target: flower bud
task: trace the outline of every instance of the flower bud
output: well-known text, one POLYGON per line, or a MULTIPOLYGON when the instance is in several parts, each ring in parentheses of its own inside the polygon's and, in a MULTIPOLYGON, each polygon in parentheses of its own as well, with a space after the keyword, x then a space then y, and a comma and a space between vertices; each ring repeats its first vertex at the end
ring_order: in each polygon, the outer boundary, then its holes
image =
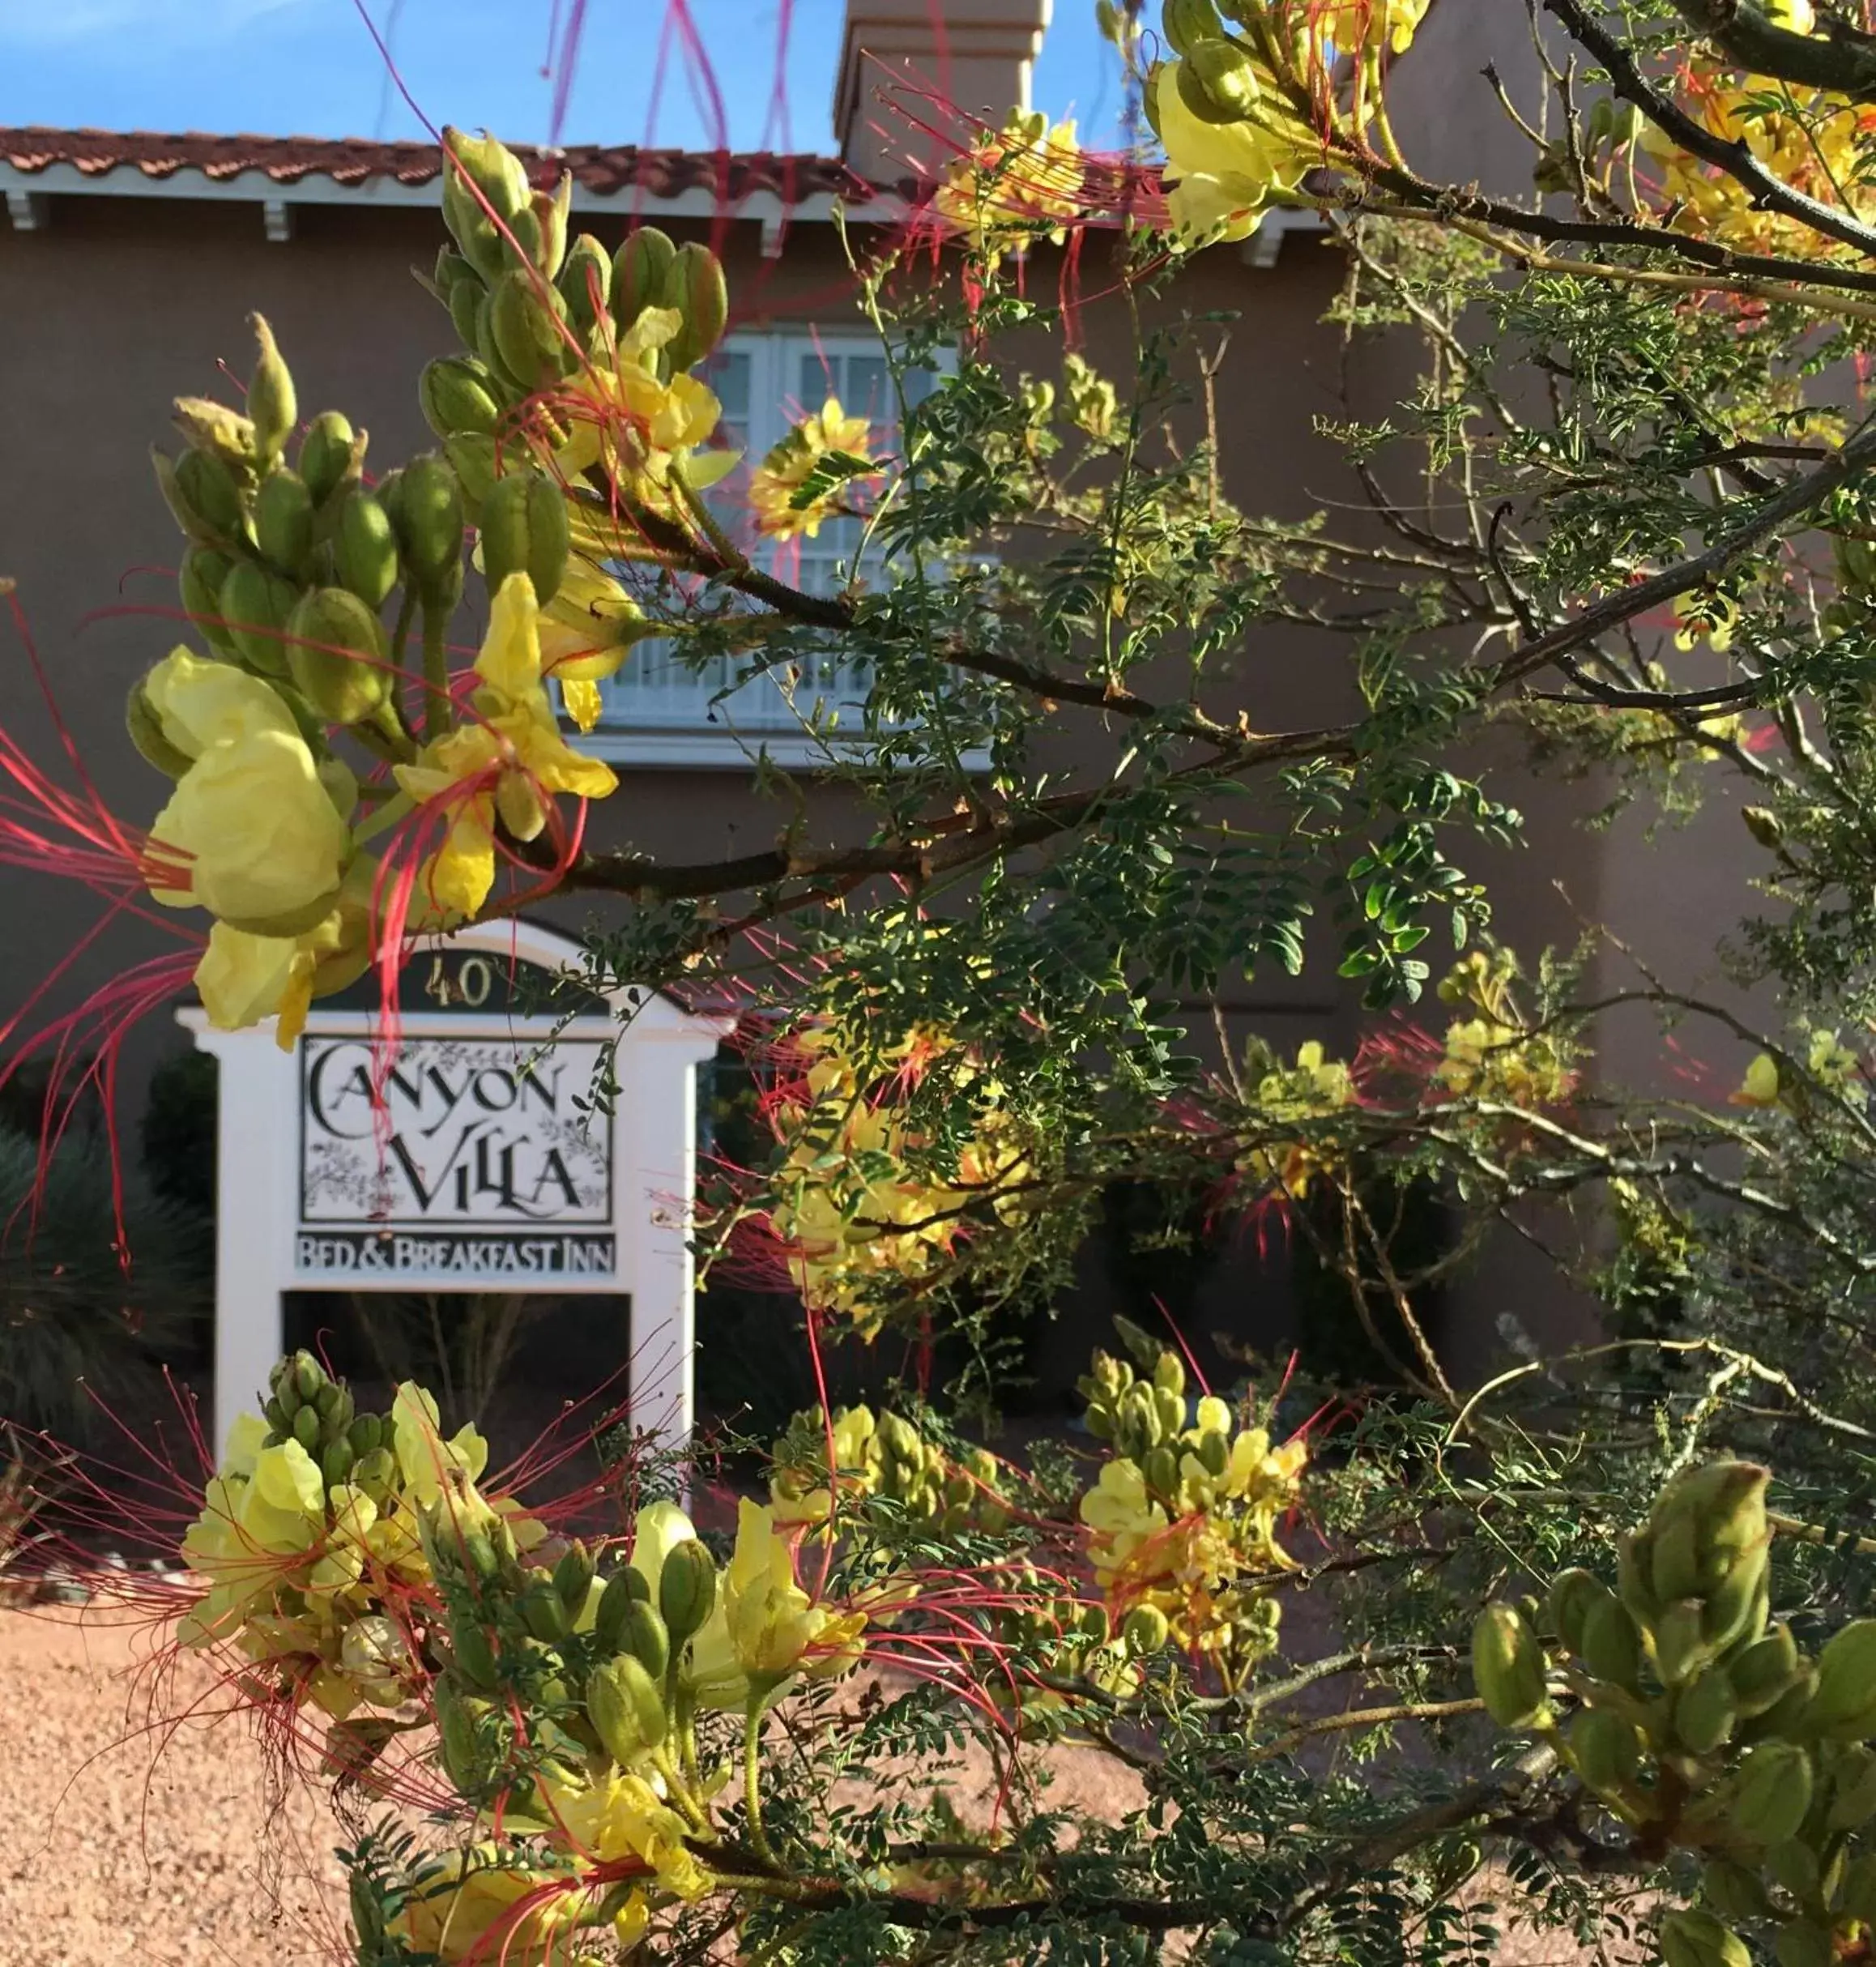
POLYGON ((341 1439, 329 1443, 321 1453, 319 1458, 322 1476, 329 1491, 344 1484, 348 1481, 356 1458, 348 1441, 341 1439))
POLYGON ((607 1753, 622 1767, 630 1767, 663 1741, 667 1724, 661 1695, 645 1669, 636 1658, 626 1654, 595 1667, 586 1683, 586 1703, 588 1716, 607 1753))
POLYGON ((253 423, 255 454, 264 473, 279 457, 297 420, 296 395, 290 372, 280 355, 267 321, 258 313, 249 317, 258 344, 258 358, 249 382, 246 401, 247 415, 253 423))
POLYGON ((565 327, 566 305, 556 288, 542 284, 538 275, 520 268, 511 268, 492 284, 488 299, 488 335, 502 365, 521 387, 530 393, 551 386, 573 368, 578 356, 565 327))
POLYGON ((1784 837, 1784 825, 1772 809, 1758 805, 1749 805, 1741 809, 1742 820, 1755 841, 1767 850, 1775 851, 1781 846, 1784 837))
POLYGON ((1634 1725, 1622 1717, 1605 1709, 1583 1707, 1571 1718, 1567 1736, 1569 1760, 1586 1786, 1604 1797, 1616 1793, 1635 1777, 1639 1764, 1640 1743, 1634 1725))
POLYGON ((401 546, 420 594, 427 599, 443 589, 453 569, 459 574, 463 522, 463 491, 450 463, 436 453, 426 453, 412 460, 401 472, 396 503, 390 510, 401 546))
POLYGON ((1742 1757, 1729 1806, 1729 1820, 1735 1832, 1747 1843, 1768 1846, 1796 1836, 1809 1811, 1814 1792, 1814 1774, 1810 1758, 1804 1748, 1791 1742, 1769 1740, 1753 1745, 1742 1757))
POLYGON ((1546 1606, 1552 1624, 1566 1651, 1579 1656, 1582 1654, 1585 1624, 1589 1611, 1594 1605, 1614 1597, 1604 1583, 1588 1571, 1579 1568, 1564 1570, 1554 1579, 1547 1593, 1546 1606))
POLYGON ((1751 1956, 1742 1939, 1713 1914, 1699 1909, 1679 1909, 1665 1914, 1659 1926, 1660 1949, 1665 1967, 1751 1967, 1751 1956))
POLYGON ((126 699, 126 721, 127 732, 135 749, 147 762, 172 779, 179 779, 194 761, 176 748, 164 735, 160 719, 149 702, 143 678, 134 685, 126 699))
POLYGON ((283 466, 264 479, 256 496, 254 509, 254 538, 261 553, 279 571, 296 580, 304 579, 313 543, 314 520, 313 503, 308 487, 298 474, 283 466))
POLYGON ((1702 1874, 1703 1896, 1718 1914, 1730 1920, 1752 1921, 1772 1916, 1771 1902, 1756 1873, 1733 1860, 1718 1856, 1708 1861, 1702 1874))
POLYGON ((301 594, 297 584, 253 560, 235 561, 224 579, 220 597, 220 615, 240 661, 259 674, 279 679, 288 674, 287 625, 301 594))
POLYGON ((440 441, 465 430, 494 434, 504 411, 495 383, 485 365, 472 356, 441 357, 428 364, 420 377, 419 394, 423 415, 440 441))
POLYGON ((353 465, 356 435, 347 419, 339 411, 322 412, 309 423, 298 452, 298 471, 316 507, 322 505, 353 465))
MULTIPOLYGON (((668 1666, 671 1647, 669 1633, 660 1615, 646 1599, 633 1598, 627 1602, 622 1636, 624 1650, 637 1659, 654 1681, 662 1682, 668 1666)), ((631 1575, 637 1579, 641 1575, 633 1571, 631 1575)))
POLYGON ((585 1605, 595 1575, 595 1564, 585 1545, 577 1540, 570 1544, 556 1564, 552 1577, 554 1588, 570 1619, 577 1619, 585 1605))
POLYGON ((489 134, 476 139, 446 126, 442 133, 447 163, 442 203, 445 221, 465 258, 484 278, 492 279, 503 269, 509 252, 496 220, 511 227, 528 206, 529 190, 525 169, 518 160, 489 134))
POLYGON ((566 1639, 571 1628, 565 1606, 556 1589, 553 1579, 544 1569, 537 1569, 531 1574, 531 1581, 520 1596, 518 1607, 525 1626, 535 1638, 552 1645, 566 1639))
POLYGON ((191 449, 220 460, 241 480, 253 476, 257 465, 257 438, 252 418, 209 398, 180 397, 173 399, 172 422, 191 449))
POLYGON ((380 1445, 383 1434, 383 1424, 380 1416, 365 1414, 355 1416, 348 1432, 348 1439, 356 1457, 362 1457, 373 1454, 380 1445))
POLYGON ((566 256, 568 227, 573 182, 571 172, 563 172, 552 193, 536 190, 530 200, 530 211, 537 227, 537 241, 531 256, 535 267, 547 279, 552 281, 561 271, 566 256))
POLYGON ((335 570, 339 584, 354 594, 373 612, 382 606, 396 585, 399 568, 396 536, 390 517, 379 498, 360 484, 346 492, 339 509, 333 542, 335 570))
POLYGON ((1161 23, 1162 36, 1175 53, 1184 56, 1198 41, 1222 39, 1227 32, 1213 0, 1164 0, 1161 23))
POLYGON ((1831 1771, 1831 1798, 1826 1827, 1833 1832, 1856 1828, 1876 1814, 1876 1752, 1859 1743, 1848 1747, 1831 1771))
POLYGON ((707 1621, 714 1604, 717 1588, 716 1568, 710 1553, 700 1541, 692 1538, 676 1545, 666 1555, 659 1582, 659 1606, 673 1650, 680 1649, 707 1621))
POLYGON ((1829 1931, 1815 1922, 1801 1919, 1782 1922, 1773 1938, 1773 1952, 1778 1967, 1836 1967, 1837 1954, 1829 1931))
POLYGON ((1844 1915, 1867 1926, 1876 1926, 1876 1850, 1856 1858, 1848 1867, 1840 1891, 1840 1909, 1844 1915))
POLYGON ((646 308, 678 305, 678 300, 669 279, 678 251, 670 237, 656 227, 640 226, 629 235, 614 257, 612 288, 612 311, 616 328, 621 334, 630 329, 646 308))
POLYGON ((1817 1686, 1803 1717, 1806 1732, 1833 1740, 1858 1741, 1876 1733, 1876 1619, 1860 1619, 1844 1626, 1827 1643, 1817 1662, 1817 1686))
POLYGON ((479 275, 473 281, 463 281, 451 290, 447 298, 452 323, 464 348, 473 351, 479 348, 478 328, 487 309, 487 290, 479 275))
POLYGON ((1542 1648, 1524 1617, 1509 1604, 1496 1603, 1486 1608, 1475 1624, 1473 1639, 1473 1662, 1475 1683, 1489 1713, 1502 1727, 1522 1729, 1530 1727, 1549 1713, 1545 1684, 1545 1664, 1542 1648))
POLYGON ((689 369, 713 353, 727 326, 728 301, 726 276, 720 261, 706 245, 692 241, 678 250, 666 278, 672 300, 682 315, 683 326, 667 348, 674 373, 689 369))
POLYGON ((239 485, 224 462, 206 453, 191 450, 173 460, 154 447, 151 454, 161 493, 179 525, 191 540, 220 548, 231 545, 245 536, 245 516, 239 485))
POLYGON ((625 1643, 629 1609, 633 1602, 648 1600, 650 1589, 642 1574, 629 1564, 612 1574, 603 1591, 595 1612, 595 1639, 601 1652, 608 1653, 618 1651, 625 1643))
POLYGON ((569 520, 565 493, 556 483, 541 472, 526 469, 499 478, 481 504, 479 531, 484 573, 492 596, 513 572, 525 572, 532 584, 537 603, 544 606, 553 598, 565 570, 569 548, 569 520))
POLYGON ((221 619, 220 594, 232 563, 229 556, 211 547, 192 546, 184 553, 178 570, 178 592, 183 612, 216 652, 232 658, 236 654, 235 646, 221 619))
POLYGON ((1699 1600, 1686 1599, 1668 1606, 1654 1623, 1652 1630, 1656 1667, 1664 1683, 1672 1688, 1691 1678, 1705 1665, 1714 1652, 1703 1638, 1703 1608, 1699 1600))
POLYGON ((1195 41, 1181 62, 1175 79, 1183 102, 1204 121, 1216 124, 1242 122, 1255 111, 1261 92, 1254 59, 1245 47, 1231 41, 1209 38, 1195 41))
POLYGON ((340 1662, 343 1670, 357 1686, 365 1699, 376 1706, 394 1706, 403 1698, 404 1682, 412 1666, 410 1649, 403 1632, 392 1619, 382 1615, 368 1615, 348 1625, 340 1641, 340 1662))
POLYGON ((1122 1640, 1128 1651, 1135 1658, 1145 1658, 1158 1653, 1169 1643, 1171 1628, 1165 1614, 1158 1606, 1145 1602, 1135 1606, 1128 1614, 1122 1625, 1122 1640))
POLYGON ((317 1449, 319 1442, 319 1427, 317 1410, 309 1405, 302 1405, 293 1415, 292 1433, 301 1446, 310 1453, 317 1449))
POLYGON ((1747 1719, 1767 1711, 1783 1696, 1801 1664, 1797 1647, 1789 1629, 1781 1624, 1743 1649, 1731 1660, 1727 1670, 1741 1717, 1747 1719))
POLYGON ((467 1700, 452 1686, 447 1676, 439 1676, 433 1683, 433 1692, 437 1721, 441 1757, 446 1773, 458 1792, 472 1797, 482 1786, 481 1759, 475 1714, 467 1700))
POLYGON ((324 719, 336 724, 354 725, 373 716, 387 700, 391 679, 383 629, 376 615, 354 593, 335 587, 315 589, 301 598, 288 621, 286 647, 288 670, 296 687, 324 719))
POLYGON ((1695 1756, 1708 1756, 1729 1738, 1739 1717, 1731 1683, 1725 1669, 1716 1663, 1708 1666, 1680 1690, 1673 1705, 1673 1730, 1682 1745, 1695 1756))
POLYGON ((582 233, 573 241, 556 281, 566 304, 569 323, 582 346, 592 350, 599 318, 609 311, 613 261, 599 241, 591 233, 582 233))

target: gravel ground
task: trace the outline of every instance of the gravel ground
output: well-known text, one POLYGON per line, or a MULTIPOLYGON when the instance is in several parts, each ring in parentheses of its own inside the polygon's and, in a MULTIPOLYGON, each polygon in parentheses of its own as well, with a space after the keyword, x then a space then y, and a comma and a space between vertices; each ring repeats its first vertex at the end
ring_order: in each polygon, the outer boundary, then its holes
MULTIPOLYGON (((151 1651, 147 1631, 52 1609, 0 1612, 0 1928, 19 1967, 308 1967, 334 1958, 343 1888, 330 1849, 337 1838, 318 1800, 300 1794, 281 1800, 258 1746, 237 1723, 190 1722, 160 1738, 147 1729, 139 1666, 151 1651)), ((185 1666, 165 1694, 166 1711, 209 1686, 207 1675, 185 1666)))
MULTIPOLYGON (((330 1851, 340 1836, 319 1794, 279 1782, 243 1722, 202 1718, 156 1732, 148 1726, 152 1643, 147 1627, 52 1607, 0 1612, 0 1925, 7 1967, 318 1967, 343 1959, 343 1881, 330 1851)), ((1112 1818, 1140 1803, 1138 1781, 1095 1752, 1061 1754, 1044 1807, 1077 1807, 1112 1818)), ((902 1770, 903 1781, 944 1781, 967 1821, 986 1818, 996 1786, 987 1757, 973 1750, 954 1770, 902 1770)), ((1512 1928, 1497 1948, 1498 1967, 1591 1967, 1565 1935, 1512 1928)), ((212 1689, 207 1672, 185 1661, 162 1689, 161 1713, 173 1714, 212 1689)))

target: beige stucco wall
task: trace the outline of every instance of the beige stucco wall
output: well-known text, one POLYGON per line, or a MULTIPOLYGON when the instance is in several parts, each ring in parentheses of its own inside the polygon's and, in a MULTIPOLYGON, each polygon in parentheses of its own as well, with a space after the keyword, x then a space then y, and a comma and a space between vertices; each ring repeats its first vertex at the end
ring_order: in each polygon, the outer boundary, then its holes
MULTIPOLYGON (((407 272, 432 261, 441 228, 428 211, 301 207, 290 244, 266 244, 254 206, 92 197, 54 199, 44 232, 0 234, 0 425, 7 450, 0 487, 0 570, 18 578, 75 744, 111 807, 132 822, 149 819, 164 790, 122 734, 122 701, 134 676, 178 638, 178 624, 134 610, 169 608, 177 540, 144 463, 147 446, 167 436, 165 404, 178 392, 215 393, 217 357, 244 373, 250 356, 245 314, 264 311, 294 366, 305 413, 336 404, 373 432, 373 462, 381 469, 431 442, 415 407, 414 380, 424 361, 451 346, 448 322, 407 272)), ((1337 255, 1306 235, 1289 239, 1275 267, 1257 270, 1231 248, 1207 254, 1166 305, 1188 312, 1238 311, 1218 404, 1227 491, 1243 506, 1292 518, 1358 496, 1314 424, 1345 415, 1349 364, 1320 318, 1340 277, 1337 255)), ((624 792, 595 812, 593 838, 688 860, 764 845, 791 815, 786 802, 762 802, 737 773, 628 770, 624 792)), ((1570 905, 1590 917, 1604 907, 1610 868, 1603 847, 1571 830, 1582 795, 1520 781, 1530 844, 1519 854, 1470 857, 1494 886, 1502 932, 1526 949, 1575 934, 1571 910, 1548 885, 1555 870, 1567 870, 1570 905)), ((753 224, 738 224, 723 239, 740 324, 847 319, 848 275, 829 227, 796 226, 779 262, 761 260, 753 224)), ((1265 729, 1315 722, 1345 700, 1346 674, 1332 649, 1307 630, 1269 630, 1255 635, 1236 662, 1239 701, 1265 729)), ((10 868, 0 873, 12 919, 32 922, 34 934, 0 942, 0 1016, 26 999, 52 951, 73 947, 100 916, 100 903, 68 883, 10 868)), ((1348 1049, 1361 1022, 1328 962, 1229 989, 1226 1009, 1239 1031, 1255 1026, 1287 1048, 1312 1035, 1348 1049)), ((1096 241, 1080 263, 1075 328, 1098 367, 1125 376, 1131 329, 1096 241)), ((53 756, 53 736, 29 670, 11 650, 0 661, 0 719, 36 757, 53 756)), ((132 922, 75 964, 57 994, 61 1008, 161 945, 155 932, 132 922)), ((1485 1277, 1469 1325, 1484 1333, 1508 1294, 1538 1324, 1567 1315, 1533 1285, 1485 1277)), ((177 1041, 157 1020, 126 1048, 125 1103, 134 1112, 151 1059, 177 1041)), ((1235 1321, 1260 1272, 1256 1265, 1222 1275, 1214 1293, 1235 1321)), ((1081 751, 1099 720, 1064 712, 1063 760, 1081 751)), ((841 817, 832 796, 810 803, 810 826, 834 838, 841 817)), ((1389 364, 1366 371, 1353 365, 1357 394, 1371 397, 1390 380, 1389 364)), ((1060 347, 1038 336, 1024 359, 1052 369, 1060 347)), ((571 926, 604 907, 571 901, 554 911, 571 926)), ((1060 262, 1043 254, 1029 277, 1053 289, 1060 262)), ((1625 872, 1617 890, 1632 900, 1637 883, 1625 872)), ((1324 911, 1320 951, 1333 946, 1324 911)))

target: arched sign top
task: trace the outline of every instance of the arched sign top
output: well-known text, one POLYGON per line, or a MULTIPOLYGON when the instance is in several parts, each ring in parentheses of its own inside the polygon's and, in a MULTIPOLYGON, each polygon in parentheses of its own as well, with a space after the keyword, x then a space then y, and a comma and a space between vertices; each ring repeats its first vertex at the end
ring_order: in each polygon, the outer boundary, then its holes
POLYGON ((712 1056, 733 1021, 689 1013, 660 994, 635 988, 592 992, 576 940, 544 924, 517 919, 478 924, 420 944, 406 963, 395 1047, 381 1043, 382 1006, 373 977, 356 996, 315 1002, 291 1052, 279 1049, 272 1022, 232 1033, 212 1029, 194 1007, 179 1018, 220 1060, 216 1409, 222 1429, 252 1395, 280 1347, 280 1297, 288 1289, 619 1294, 631 1299, 633 1402, 652 1428, 689 1432, 692 1312, 687 1222, 695 1176, 695 1066, 712 1056))

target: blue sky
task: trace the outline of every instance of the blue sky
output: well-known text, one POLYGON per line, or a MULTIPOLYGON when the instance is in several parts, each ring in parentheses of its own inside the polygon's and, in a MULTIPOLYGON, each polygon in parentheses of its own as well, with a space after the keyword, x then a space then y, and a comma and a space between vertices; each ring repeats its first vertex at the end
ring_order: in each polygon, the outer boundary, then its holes
MULTIPOLYGON (((422 134, 415 116, 394 91, 352 0, 0 0, 0 123, 399 138, 422 134)), ((413 97, 433 122, 487 127, 512 141, 542 141, 548 133, 554 83, 544 75, 556 0, 366 0, 413 97)), ((843 0, 794 0, 785 62, 788 128, 771 121, 782 0, 689 0, 723 95, 730 143, 737 147, 832 148, 829 97, 843 0)), ((666 0, 591 0, 563 134, 567 141, 646 142, 696 147, 714 140, 680 61, 674 60, 654 113, 651 94, 666 0)), ((1058 0, 1034 90, 1038 106, 1080 117, 1085 138, 1111 138, 1121 100, 1117 63, 1094 28, 1093 0, 1058 0)))

